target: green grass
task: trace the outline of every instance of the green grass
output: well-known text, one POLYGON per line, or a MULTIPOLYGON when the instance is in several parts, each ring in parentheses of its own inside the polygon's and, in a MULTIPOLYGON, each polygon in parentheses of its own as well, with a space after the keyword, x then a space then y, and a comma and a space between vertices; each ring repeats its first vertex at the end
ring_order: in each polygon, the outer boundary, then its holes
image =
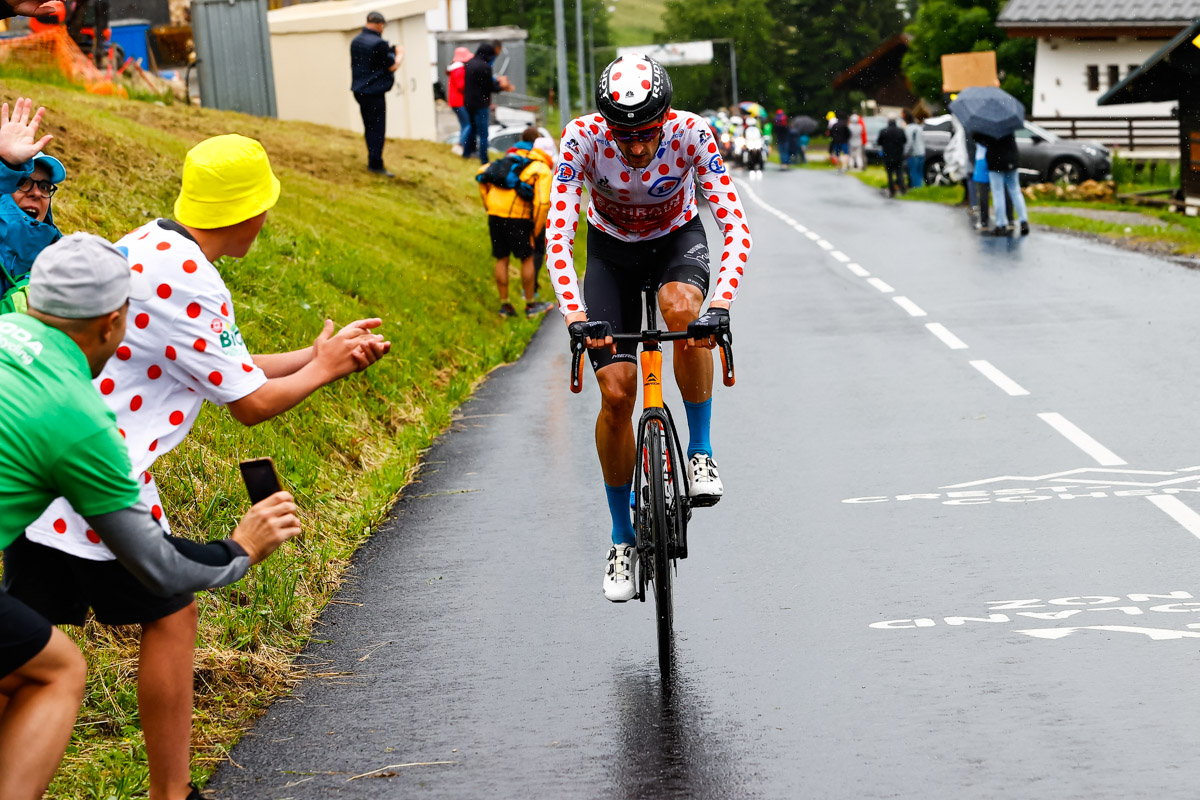
POLYGON ((666 0, 616 0, 610 4, 616 7, 609 20, 612 44, 616 46, 633 46, 654 43, 663 31, 663 17, 666 6, 666 0))
MULTIPOLYGON (((292 411, 250 430, 221 410, 207 405, 189 439, 153 467, 176 533, 204 539, 226 535, 248 506, 235 464, 243 457, 271 456, 302 509, 304 540, 286 546, 234 587, 201 595, 193 774, 202 781, 259 711, 294 682, 293 656, 309 639, 313 620, 337 589, 349 558, 384 517, 430 443, 487 371, 519 356, 535 328, 534 322, 499 319, 486 226, 470 164, 450 156, 446 146, 410 141, 389 141, 384 158, 397 177, 390 182, 367 174, 361 136, 309 124, 285 123, 176 105, 166 107, 94 96, 58 87, 3 79, 4 97, 31 96, 49 109, 44 130, 56 136, 48 151, 63 160, 69 176, 54 200, 56 217, 64 232, 87 230, 114 239, 157 215, 169 215, 186 149, 206 136, 235 131, 262 140, 283 186, 283 195, 247 258, 219 264, 237 304, 239 325, 252 352, 273 352, 307 346, 328 316, 341 324, 363 317, 382 316, 394 352, 373 369, 326 388, 292 411)), ((127 798, 145 790, 147 774, 135 699, 136 629, 107 629, 91 624, 76 635, 89 664, 87 696, 68 753, 49 795, 63 798, 127 798)))

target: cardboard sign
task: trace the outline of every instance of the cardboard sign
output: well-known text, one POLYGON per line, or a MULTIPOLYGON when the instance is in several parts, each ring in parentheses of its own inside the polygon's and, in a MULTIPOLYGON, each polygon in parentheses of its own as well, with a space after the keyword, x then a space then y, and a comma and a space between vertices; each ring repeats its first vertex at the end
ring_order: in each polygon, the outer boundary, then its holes
POLYGON ((941 60, 943 75, 943 92, 953 93, 969 87, 986 86, 999 87, 996 60, 996 53, 991 51, 942 55, 941 60))

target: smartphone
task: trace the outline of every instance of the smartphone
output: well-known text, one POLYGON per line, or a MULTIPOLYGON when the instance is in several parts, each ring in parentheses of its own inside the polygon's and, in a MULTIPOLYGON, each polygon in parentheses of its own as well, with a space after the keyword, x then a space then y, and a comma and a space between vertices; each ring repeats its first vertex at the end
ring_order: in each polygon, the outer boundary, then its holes
POLYGON ((256 504, 261 501, 282 490, 272 459, 268 457, 250 460, 240 461, 239 468, 252 504, 256 504))

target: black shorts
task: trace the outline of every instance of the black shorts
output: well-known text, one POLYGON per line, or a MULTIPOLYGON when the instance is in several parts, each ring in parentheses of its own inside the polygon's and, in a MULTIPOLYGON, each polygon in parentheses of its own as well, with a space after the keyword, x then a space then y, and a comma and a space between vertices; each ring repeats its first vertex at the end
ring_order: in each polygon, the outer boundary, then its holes
POLYGON ((22 536, 4 551, 3 589, 57 625, 84 625, 89 607, 94 610, 96 619, 105 625, 124 625, 149 623, 166 617, 188 606, 195 598, 191 592, 164 598, 152 593, 117 560, 99 561, 82 558, 33 542, 22 536))
POLYGON ((521 218, 507 218, 490 215, 488 218, 493 257, 498 259, 508 257, 510 253, 518 259, 523 260, 531 257, 533 253, 533 246, 531 242, 533 231, 533 220, 521 218))
POLYGON ((17 599, 0 590, 0 680, 24 665, 44 649, 51 637, 52 626, 48 620, 17 599))
MULTIPOLYGON (((644 313, 643 286, 650 285, 657 289, 670 282, 682 282, 697 287, 706 296, 708 291, 710 267, 707 240, 701 221, 698 216, 664 237, 638 242, 624 242, 589 226, 587 237, 587 265, 583 286, 583 294, 589 320, 609 321, 615 333, 637 333, 641 331, 644 313)), ((606 348, 590 349, 588 353, 595 370, 616 362, 635 363, 636 342, 618 343, 615 356, 606 348)))

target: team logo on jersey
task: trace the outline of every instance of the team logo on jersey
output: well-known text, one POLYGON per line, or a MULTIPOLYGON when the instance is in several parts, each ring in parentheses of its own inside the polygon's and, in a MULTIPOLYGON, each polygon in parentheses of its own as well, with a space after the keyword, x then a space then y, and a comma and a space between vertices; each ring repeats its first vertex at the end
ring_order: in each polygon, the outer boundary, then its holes
POLYGON ((218 318, 213 318, 210 324, 211 331, 216 334, 221 334, 224 328, 224 324, 222 320, 218 318))
POLYGON ((603 175, 595 185, 595 188, 599 191, 609 193, 612 191, 609 179, 603 175))
POLYGON ((711 173, 722 174, 726 172, 726 168, 719 154, 714 154, 708 163, 707 168, 711 173))
POLYGON ((655 181, 647 192, 650 196, 658 198, 667 197, 676 191, 680 183, 681 178, 673 176, 664 176, 655 181))
POLYGON ((576 172, 574 167, 570 164, 565 162, 560 164, 557 171, 557 179, 562 182, 569 182, 575 180, 576 176, 576 172))
MULTIPOLYGON (((220 343, 223 350, 228 354, 249 355, 248 351, 245 345, 244 340, 236 324, 230 323, 224 329, 219 336, 220 343)), ((214 319, 214 325, 218 321, 214 319)))
POLYGON ((703 129, 699 131, 699 145, 704 146, 710 137, 707 131, 703 129))
POLYGON ((571 150, 577 153, 579 152, 579 144, 573 139, 568 139, 565 144, 566 148, 571 150))

